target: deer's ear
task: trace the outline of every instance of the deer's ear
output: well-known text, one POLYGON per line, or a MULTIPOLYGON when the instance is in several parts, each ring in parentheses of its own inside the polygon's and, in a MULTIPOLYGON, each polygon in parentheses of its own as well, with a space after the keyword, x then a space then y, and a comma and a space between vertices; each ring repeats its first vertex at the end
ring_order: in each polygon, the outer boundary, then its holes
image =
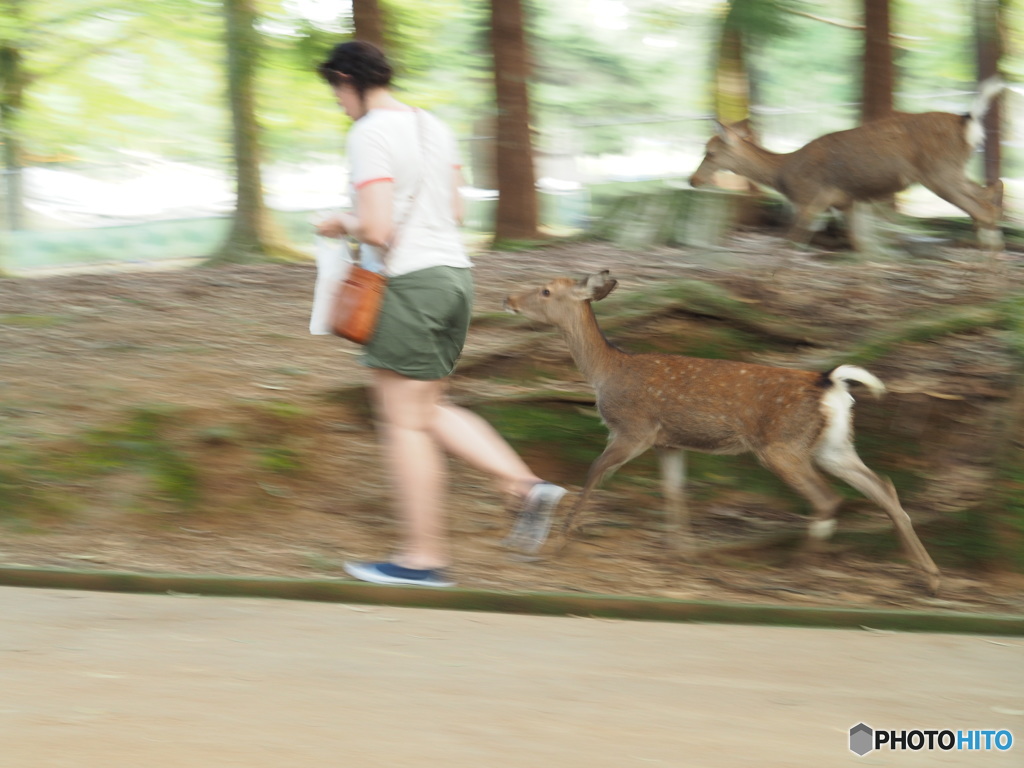
POLYGON ((727 125, 715 120, 717 126, 718 134, 727 145, 734 146, 750 136, 749 124, 745 121, 731 125, 727 125))
POLYGON ((740 138, 732 128, 716 120, 715 123, 719 138, 727 145, 731 146, 737 144, 740 140, 740 138))
POLYGON ((752 139, 754 136, 754 132, 749 117, 732 124, 730 127, 733 132, 742 139, 752 139))
POLYGON ((610 294, 617 284, 617 280, 611 278, 609 270, 605 270, 588 276, 585 281, 585 286, 588 298, 593 301, 600 301, 610 294))

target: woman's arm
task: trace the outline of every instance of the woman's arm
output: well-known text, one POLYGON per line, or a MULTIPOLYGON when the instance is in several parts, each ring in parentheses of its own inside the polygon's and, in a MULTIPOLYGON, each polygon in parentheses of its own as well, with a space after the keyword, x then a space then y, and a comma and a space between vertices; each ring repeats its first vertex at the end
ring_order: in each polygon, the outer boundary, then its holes
POLYGON ((347 233, 359 241, 375 247, 387 246, 393 237, 393 221, 392 217, 394 184, 392 180, 381 179, 361 186, 357 191, 357 214, 344 212, 321 223, 317 228, 317 234, 327 237, 341 237, 347 233))

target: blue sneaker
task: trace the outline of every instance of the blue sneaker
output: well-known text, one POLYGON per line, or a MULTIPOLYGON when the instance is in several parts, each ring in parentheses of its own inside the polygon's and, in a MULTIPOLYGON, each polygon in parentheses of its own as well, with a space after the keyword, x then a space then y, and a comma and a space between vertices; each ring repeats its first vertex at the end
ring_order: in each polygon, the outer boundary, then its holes
POLYGON ((527 494, 511 532, 501 543, 505 546, 531 554, 536 553, 543 545, 547 538, 551 525, 553 512, 567 491, 562 487, 546 482, 541 482, 534 485, 527 494))
POLYGON ((455 582, 449 580, 441 569, 417 569, 407 568, 388 562, 369 563, 355 562, 345 562, 343 567, 346 572, 357 579, 371 583, 393 585, 411 585, 437 587, 449 587, 454 586, 455 582))

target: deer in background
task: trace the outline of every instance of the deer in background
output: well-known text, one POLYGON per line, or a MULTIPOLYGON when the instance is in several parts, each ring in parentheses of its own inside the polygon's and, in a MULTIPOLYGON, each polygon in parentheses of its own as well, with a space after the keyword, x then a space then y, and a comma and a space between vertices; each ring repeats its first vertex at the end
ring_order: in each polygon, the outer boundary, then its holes
POLYGON ((609 343, 599 327, 590 302, 603 300, 618 284, 605 270, 581 280, 559 278, 505 300, 506 310, 559 327, 579 370, 595 390, 597 407, 610 435, 607 447, 590 467, 581 493, 563 526, 563 545, 573 535, 590 493, 605 477, 653 446, 658 454, 666 514, 681 553, 692 556, 694 548, 684 494, 686 450, 723 454, 753 452, 764 465, 809 501, 816 512, 809 525, 808 547, 830 538, 836 526, 834 517, 841 500, 813 465, 841 478, 875 502, 890 516, 908 553, 923 571, 931 593, 938 592, 941 574, 917 536, 891 482, 880 478, 861 461, 852 442, 852 402, 846 382, 859 382, 878 396, 885 390, 879 379, 860 367, 844 365, 823 373, 669 354, 630 354, 609 343))
POLYGON ((898 112, 855 128, 823 135, 790 154, 774 153, 756 144, 744 122, 729 126, 718 124, 719 133, 707 142, 705 157, 689 181, 694 188, 709 184, 715 171, 727 170, 774 189, 789 199, 797 210, 789 237, 801 245, 809 240, 816 218, 831 207, 841 211, 848 223, 854 202, 881 199, 919 183, 965 212, 974 220, 980 245, 997 252, 1004 245, 998 225, 1002 210, 1003 185, 1000 180, 984 188, 966 177, 964 167, 985 136, 981 122, 993 98, 1003 89, 1003 82, 996 77, 985 81, 969 112, 963 115, 941 112, 913 113, 898 112))

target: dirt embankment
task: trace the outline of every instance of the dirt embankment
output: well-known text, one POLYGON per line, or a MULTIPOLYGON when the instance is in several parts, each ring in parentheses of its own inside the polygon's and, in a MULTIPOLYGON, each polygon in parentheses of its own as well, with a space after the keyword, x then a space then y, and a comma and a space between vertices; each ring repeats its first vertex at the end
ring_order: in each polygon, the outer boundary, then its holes
MULTIPOLYGON (((1024 269, 1010 260, 995 277, 972 252, 946 251, 929 260, 864 263, 829 254, 796 254, 769 237, 745 236, 720 253, 664 248, 636 254, 602 244, 578 243, 519 253, 486 253, 477 257, 477 317, 452 395, 491 418, 544 475, 577 489, 605 434, 588 403, 588 390, 554 333, 500 314, 503 296, 552 276, 611 269, 621 285, 597 310, 610 337, 627 349, 672 351, 818 369, 840 362, 863 363, 887 383, 891 395, 879 404, 861 399, 857 408, 858 446, 869 465, 892 476, 927 545, 949 576, 941 599, 927 598, 900 555, 881 512, 851 493, 832 554, 796 563, 787 547, 738 552, 686 566, 666 549, 654 463, 644 458, 627 467, 598 494, 584 538, 560 558, 531 563, 511 558, 496 545, 509 520, 488 479, 453 461, 449 510, 458 581, 469 587, 588 591, 813 604, 909 605, 1023 612, 1020 577, 978 569, 1001 557, 998 539, 1013 535, 1013 511, 990 515, 993 487, 1009 487, 1001 464, 1013 399, 1020 390, 1020 300, 1013 297, 1024 269)), ((365 378, 352 345, 306 333, 314 269, 307 264, 0 280, 0 514, 4 527, 0 563, 138 570, 339 577, 342 559, 385 555, 395 536, 386 488, 361 387, 365 378)), ((800 534, 802 503, 749 458, 692 456, 689 487, 701 541, 708 546, 800 534)))

